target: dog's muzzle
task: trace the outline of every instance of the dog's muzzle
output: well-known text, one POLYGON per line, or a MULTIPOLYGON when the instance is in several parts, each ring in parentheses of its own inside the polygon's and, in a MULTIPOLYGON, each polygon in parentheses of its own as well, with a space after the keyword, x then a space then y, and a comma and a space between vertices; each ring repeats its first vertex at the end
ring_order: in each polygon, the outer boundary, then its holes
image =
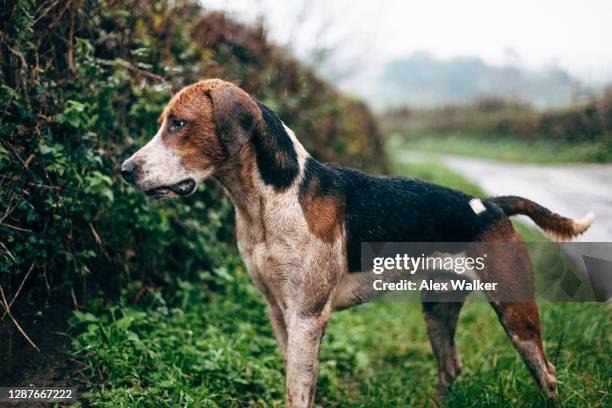
POLYGON ((125 179, 125 181, 133 185, 138 189, 143 191, 147 195, 151 197, 162 197, 174 195, 183 196, 191 194, 197 186, 196 180, 190 177, 184 179, 176 183, 164 185, 160 185, 148 188, 141 185, 138 179, 139 166, 131 159, 127 159, 122 165, 120 171, 121 176, 125 179))

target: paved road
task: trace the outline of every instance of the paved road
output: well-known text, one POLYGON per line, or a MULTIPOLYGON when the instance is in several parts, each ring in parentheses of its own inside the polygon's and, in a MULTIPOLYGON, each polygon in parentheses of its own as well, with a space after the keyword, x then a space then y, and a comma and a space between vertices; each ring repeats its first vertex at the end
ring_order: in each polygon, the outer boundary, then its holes
MULTIPOLYGON (((493 195, 517 195, 529 198, 562 215, 573 218, 580 218, 590 211, 594 211, 596 216, 594 224, 578 241, 587 242, 612 242, 612 165, 546 165, 518 164, 456 156, 440 155, 435 158, 451 168, 458 171, 493 195)), ((404 158, 408 160, 422 160, 428 158, 413 152, 405 152, 404 158)))

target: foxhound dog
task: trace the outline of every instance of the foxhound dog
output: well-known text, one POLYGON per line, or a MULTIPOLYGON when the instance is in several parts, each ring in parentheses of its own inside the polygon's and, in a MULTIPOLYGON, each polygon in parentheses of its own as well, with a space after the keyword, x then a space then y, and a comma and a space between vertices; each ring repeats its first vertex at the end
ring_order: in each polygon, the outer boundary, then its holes
MULTIPOLYGON (((541 228, 557 238, 568 239, 584 232, 593 221, 592 213, 580 220, 564 218, 527 199, 513 196, 478 198, 444 187, 404 177, 374 176, 352 169, 319 162, 306 151, 293 132, 266 106, 232 83, 211 78, 185 87, 173 97, 160 116, 158 134, 120 166, 122 177, 151 197, 182 196, 192 193, 199 183, 209 178, 216 179, 226 190, 234 204, 238 247, 252 280, 264 297, 272 327, 285 365, 287 407, 311 407, 314 399, 320 340, 332 312, 369 300, 371 292, 357 276, 361 273, 360 246, 362 242, 509 242, 523 245, 523 249, 508 256, 501 252, 497 256, 500 261, 491 264, 482 278, 491 281, 513 280, 518 270, 532 293, 532 266, 521 238, 509 221, 509 216, 521 213, 532 218, 541 228)), ((535 301, 501 302, 491 298, 490 302, 512 342, 546 397, 554 397, 557 392, 555 368, 547 358, 542 345, 539 315, 535 301)), ((438 365, 438 395, 445 395, 462 368, 454 343, 454 334, 462 302, 424 302, 423 307, 428 334, 438 365)))

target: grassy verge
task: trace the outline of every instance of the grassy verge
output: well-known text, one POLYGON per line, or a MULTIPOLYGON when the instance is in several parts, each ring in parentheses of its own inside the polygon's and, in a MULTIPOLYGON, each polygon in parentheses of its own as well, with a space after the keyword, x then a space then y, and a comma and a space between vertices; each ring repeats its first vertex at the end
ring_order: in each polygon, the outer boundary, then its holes
POLYGON ((414 150, 442 154, 455 154, 515 162, 550 163, 612 162, 612 151, 608 145, 603 142, 563 142, 541 139, 527 140, 506 136, 478 135, 458 132, 456 133, 427 133, 411 136, 404 136, 396 133, 389 138, 391 146, 407 148, 414 150))
MULTIPOLYGON (((73 353, 82 365, 83 388, 90 390, 86 397, 92 406, 136 406, 279 407, 283 405, 283 371, 263 305, 238 258, 231 258, 225 268, 202 274, 199 282, 182 284, 173 291, 154 291, 135 304, 132 300, 139 287, 127 288, 118 305, 102 306, 94 300, 88 312, 75 314, 70 323, 77 334, 73 339, 73 353)), ((322 345, 317 404, 327 407, 407 407, 431 405, 430 397, 435 383, 436 365, 430 349, 419 304, 375 302, 335 314, 330 322, 322 345)), ((559 406, 606 407, 612 403, 610 392, 612 373, 610 342, 612 323, 609 306, 604 304, 557 304, 541 304, 545 349, 557 365, 560 395, 559 406)), ((506 337, 492 310, 487 304, 471 302, 463 308, 456 340, 466 368, 446 402, 448 407, 473 407, 542 406, 544 402, 526 368, 506 337)), ((478 195, 483 192, 462 177, 439 165, 429 164, 401 164, 397 169, 402 173, 437 182, 478 195)))

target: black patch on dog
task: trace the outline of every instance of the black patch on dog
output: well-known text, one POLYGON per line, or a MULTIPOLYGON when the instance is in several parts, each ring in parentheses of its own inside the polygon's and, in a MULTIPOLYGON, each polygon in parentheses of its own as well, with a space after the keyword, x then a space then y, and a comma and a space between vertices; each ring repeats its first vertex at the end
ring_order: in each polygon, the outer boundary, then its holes
POLYGON ((472 242, 477 235, 505 215, 500 208, 484 199, 481 200, 487 211, 476 214, 469 204, 474 197, 452 189, 414 179, 392 176, 372 176, 356 170, 333 165, 320 164, 313 159, 308 159, 304 179, 301 189, 307 188, 313 178, 317 177, 319 193, 335 194, 342 195, 344 202, 344 222, 347 241, 346 245, 348 268, 350 272, 361 271, 361 242, 472 242))
POLYGON ((343 189, 346 198, 345 217, 345 226, 347 237, 347 254, 349 271, 359 271, 361 267, 360 255, 362 242, 471 242, 481 232, 497 220, 506 216, 499 208, 483 199, 486 211, 476 214, 469 204, 474 197, 456 190, 414 179, 391 176, 376 177, 351 169, 335 167, 344 185, 343 189))
POLYGON ((261 176, 265 184, 273 186, 276 190, 283 190, 289 187, 293 182, 299 173, 299 166, 296 152, 291 139, 279 118, 274 114, 270 108, 257 101, 258 106, 261 109, 263 122, 262 127, 258 133, 253 139, 255 148, 257 165, 261 176))

